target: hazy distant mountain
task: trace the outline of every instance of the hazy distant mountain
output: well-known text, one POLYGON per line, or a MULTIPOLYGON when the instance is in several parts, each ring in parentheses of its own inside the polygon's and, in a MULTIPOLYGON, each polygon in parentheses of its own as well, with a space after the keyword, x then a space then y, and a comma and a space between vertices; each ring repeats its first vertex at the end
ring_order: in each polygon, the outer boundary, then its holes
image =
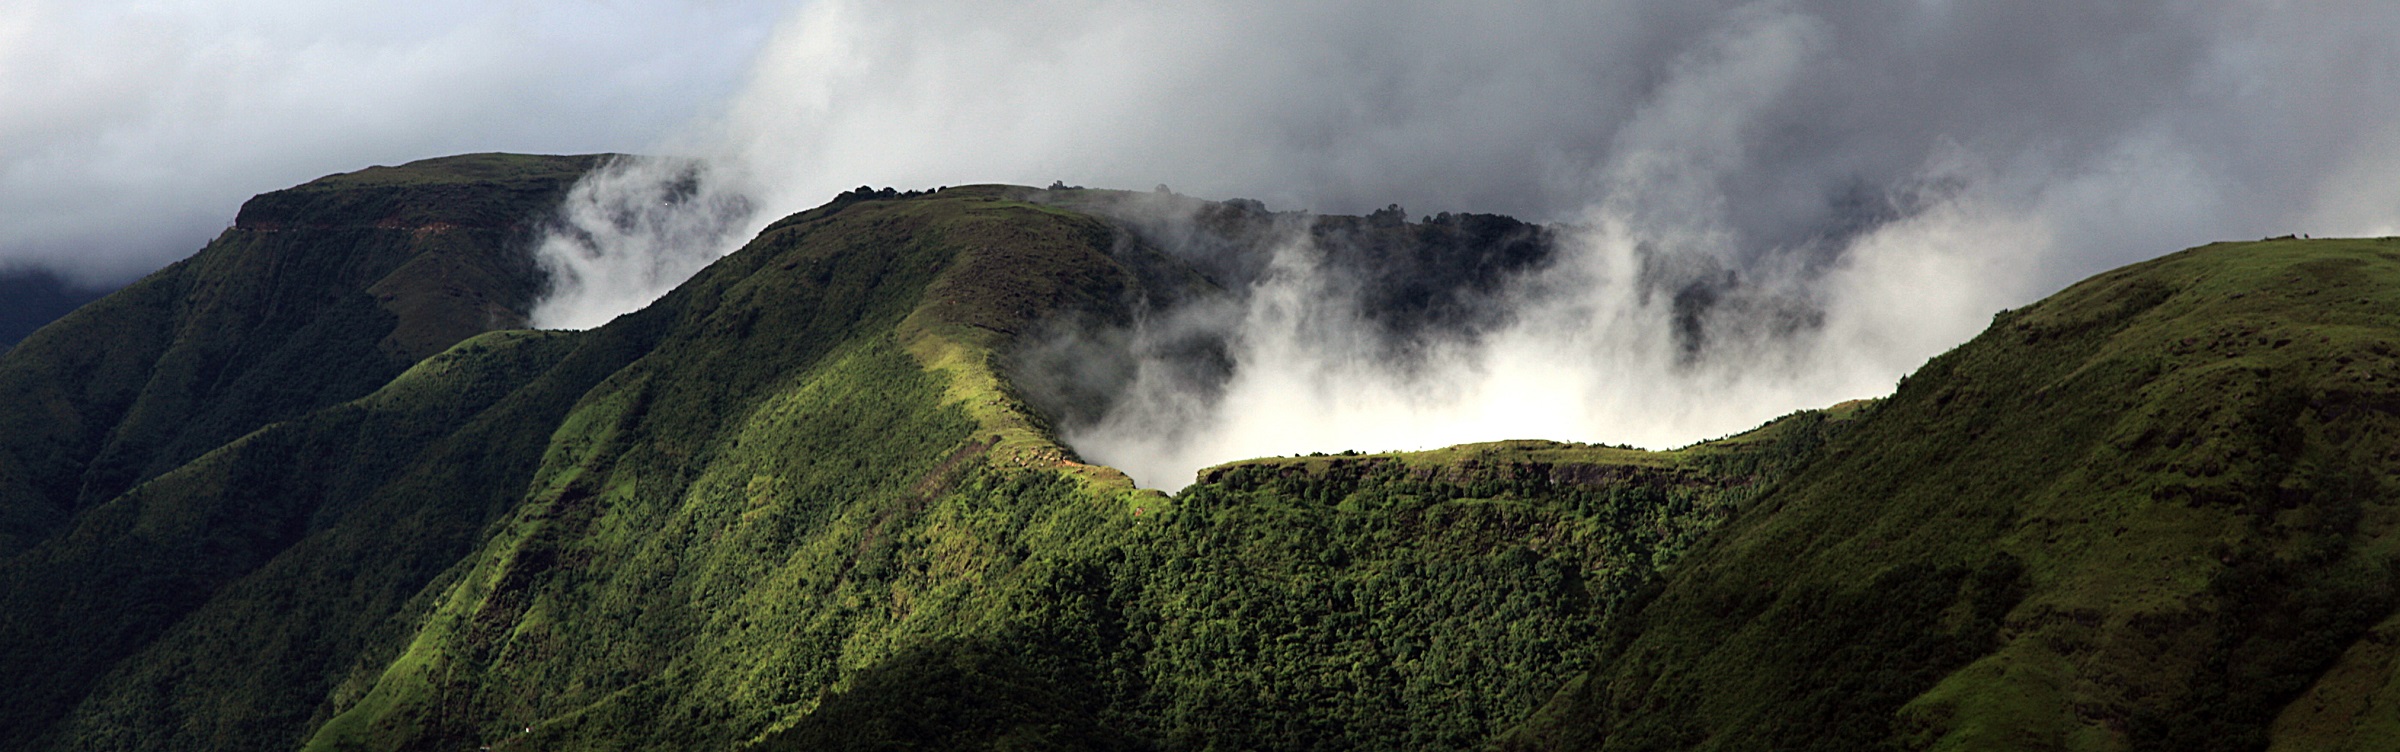
POLYGON ((67 313, 106 294, 109 290, 81 288, 53 274, 37 270, 17 271, 0 271, 0 352, 4 352, 35 330, 56 320, 67 313))
MULTIPOLYGON (((1225 294, 1261 272, 1257 233, 1296 226, 1338 253, 1367 254, 1355 285, 1380 331, 1469 334, 1490 323, 1471 301, 1548 257, 1547 231, 1498 216, 1310 217, 1155 193, 975 186, 926 192, 860 190, 783 220, 649 307, 587 332, 519 330, 543 282, 525 247, 568 185, 599 158, 474 155, 340 175, 252 200, 233 229, 196 256, 83 308, 0 358, 0 668, 0 749, 1459 749, 2260 748, 2382 748, 2400 602, 2390 499, 2400 470, 2400 242, 2298 241, 2212 245, 2107 273, 2022 310, 1912 376, 1888 399, 1797 413, 1740 435, 1674 452, 1515 440, 1414 453, 1273 458, 1225 464, 1171 497, 1080 459, 1056 434, 1111 395, 1110 327, 1225 294), (1095 331, 1093 347, 1053 347, 1068 323, 1095 331), (1179 241, 1148 220, 1163 201, 1181 218, 1179 241)), ((1223 350, 1204 339, 1174 345, 1202 389, 1223 350)))

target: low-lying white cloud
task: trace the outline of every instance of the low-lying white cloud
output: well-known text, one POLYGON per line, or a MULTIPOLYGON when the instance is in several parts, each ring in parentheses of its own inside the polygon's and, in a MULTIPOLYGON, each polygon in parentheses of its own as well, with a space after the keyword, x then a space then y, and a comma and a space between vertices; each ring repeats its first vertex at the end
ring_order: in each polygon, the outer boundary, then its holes
POLYGON ((592 328, 662 296, 746 238, 756 208, 733 177, 722 175, 709 162, 678 158, 632 157, 612 160, 576 183, 560 207, 552 227, 539 241, 533 253, 551 277, 551 289, 530 312, 537 328, 592 328))
POLYGON ((1699 347, 1682 335, 1673 287, 1706 275, 1658 277, 1659 260, 1711 254, 1722 233, 1704 226, 1646 223, 1607 208, 1595 209, 1584 224, 1562 230, 1553 264, 1520 278, 1489 304, 1507 311, 1505 326, 1476 337, 1427 336, 1400 366, 1362 313, 1362 298, 1321 267, 1325 255, 1303 232, 1288 233, 1260 280, 1231 303, 1195 306, 1134 326, 1132 350, 1141 364, 1104 416, 1068 427, 1065 438, 1092 460, 1119 467, 1148 485, 1179 488, 1206 466, 1247 457, 1320 451, 1417 449, 1508 438, 1546 438, 1666 448, 1746 430, 1781 412, 1883 394, 1898 376, 1981 330, 1995 312, 2034 295, 2035 263, 2054 246, 2055 236, 2034 213, 1990 207, 1981 196, 1955 195, 1848 240, 1828 265, 1812 270, 1764 261, 1748 266, 1739 286, 1701 314, 1699 347), (1206 329, 1225 337, 1236 370, 1220 390, 1193 389, 1188 374, 1174 367, 1163 344, 1206 329))

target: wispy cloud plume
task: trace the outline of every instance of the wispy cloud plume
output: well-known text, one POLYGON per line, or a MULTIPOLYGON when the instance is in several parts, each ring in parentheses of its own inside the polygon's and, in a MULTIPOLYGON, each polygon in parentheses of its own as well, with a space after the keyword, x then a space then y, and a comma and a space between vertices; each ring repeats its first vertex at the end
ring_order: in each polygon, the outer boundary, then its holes
POLYGON ((536 258, 551 275, 551 289, 532 311, 533 325, 544 328, 588 329, 656 300, 743 240, 755 213, 752 201, 707 162, 681 158, 634 157, 614 159, 576 183, 535 249, 536 258))

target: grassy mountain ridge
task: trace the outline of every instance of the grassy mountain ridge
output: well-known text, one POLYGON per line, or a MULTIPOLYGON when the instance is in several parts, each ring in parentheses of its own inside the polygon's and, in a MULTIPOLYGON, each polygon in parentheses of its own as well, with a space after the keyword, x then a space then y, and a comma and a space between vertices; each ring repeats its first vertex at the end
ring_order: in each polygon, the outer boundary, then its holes
MULTIPOLYGON (((440 401, 375 400, 369 393, 423 381, 402 376, 415 360, 389 343, 410 321, 387 307, 483 319, 473 308, 500 299, 521 311, 538 288, 531 260, 514 244, 593 158, 469 157, 379 169, 472 192, 475 182, 426 178, 449 165, 500 162, 524 168, 526 178, 483 200, 522 214, 517 225, 428 233, 412 227, 377 227, 389 214, 326 214, 311 228, 266 232, 236 227, 197 255, 67 316, 0 358, 0 424, 0 515, 11 521, 12 545, 0 560, 0 634, 13 648, 0 655, 0 669, 20 678, 0 720, 10 746, 67 743, 74 735, 44 742, 70 714, 101 726, 184 703, 170 727, 206 738, 252 719, 206 706, 261 702, 312 686, 316 661, 344 662, 355 631, 319 630, 321 619, 372 623, 449 564, 494 510, 478 508, 507 476, 483 472, 508 463, 508 442, 487 446, 450 434, 511 392, 444 388, 440 401), (302 571, 314 585, 292 585, 248 611, 228 608, 263 571, 302 571), (227 692, 205 699, 184 679, 209 672, 262 690, 251 700, 227 692), (361 568, 347 560, 386 550, 397 539, 415 555, 364 568, 391 578, 345 576, 361 568), (341 521, 360 508, 385 515, 384 525, 362 528, 341 521), (142 703, 109 703, 135 681, 150 689, 142 703), (429 292, 382 295, 374 290, 396 284, 429 292), (282 657, 262 672, 252 650, 282 657), (417 276, 437 277, 440 285, 412 285, 417 276), (228 630, 235 621, 265 630, 228 630)), ((445 194, 422 212, 492 211, 458 195, 445 194)), ((254 744, 245 731, 222 739, 234 747, 254 744)))
MULTIPOLYGON (((1400 741, 1470 745, 1530 706, 1573 661, 1558 661, 1622 593, 1569 576, 1605 549, 1630 563, 1614 575, 1634 580, 1650 559, 1639 541, 1596 539, 1600 515, 1560 508, 1548 490, 1397 477, 1349 484, 1350 510, 1270 489, 1229 486, 1179 501, 1136 490, 1118 472, 1078 463, 1019 399, 996 366, 1014 334, 1068 310, 1105 318, 1137 296, 1119 231, 1089 216, 1006 199, 1017 189, 966 188, 920 197, 844 201, 785 220, 649 309, 592 332, 556 336, 570 355, 607 348, 617 362, 552 423, 521 501, 399 614, 408 630, 367 638, 313 715, 311 748, 406 748, 459 744, 630 749, 792 744, 862 711, 897 744, 1017 738, 1136 747, 1400 741), (945 698, 943 686, 1071 718, 895 719, 888 709, 945 698), (1599 593, 1566 605, 1555 628, 1486 630, 1532 612, 1540 587, 1599 593), (1507 529, 1568 519, 1578 531, 1554 552, 1506 540, 1507 529), (1477 574, 1473 592, 1394 580, 1389 572, 1437 568, 1477 574), (1345 641, 1292 641, 1306 625, 1347 618, 1373 631, 1345 641), (964 660, 1007 680, 969 689, 927 670, 964 660), (1355 553, 1328 560, 1294 530, 1357 534, 1355 553), (1271 620, 1197 618, 1185 603, 1275 608, 1271 620), (1337 659, 1359 672, 1333 683, 1289 668, 1337 659), (1506 686, 1485 708, 1454 714, 1455 699, 1506 686), (1328 708, 1347 718, 1383 718, 1373 730, 1326 722, 1328 708), (1502 653, 1545 664, 1535 671, 1475 657, 1502 653), (1284 667, 1261 672, 1229 658, 1261 655, 1284 667), (1251 579, 1262 567, 1288 573, 1263 591, 1251 579), (1270 722, 1236 736, 1238 717, 1270 722), (1259 547, 1225 547, 1226 540, 1276 541, 1259 547), (1451 520, 1485 532, 1454 536, 1451 520), (1483 605, 1452 609, 1458 594, 1483 605)), ((1595 507, 1662 520, 1644 483, 1605 473, 1573 477, 1595 507)), ((93 700, 88 717, 117 721, 122 694, 93 700)), ((835 737, 872 747, 844 721, 835 737)), ((260 581, 263 592, 299 592, 294 586, 260 581)), ((1685 500, 1722 490, 1702 483, 1685 500)))
POLYGON ((1517 747, 1631 749, 1859 748, 1884 744, 1937 749, 2235 749, 2382 746, 2362 717, 2303 713, 2356 689, 2322 681, 2337 664, 2360 673, 2386 672, 2369 631, 2392 614, 2396 602, 2390 500, 2397 466, 2393 342, 2400 329, 2400 241, 2286 241, 2210 245, 2100 275, 2033 306, 2000 315, 1984 335, 1931 362, 1786 487, 1738 517, 1608 642, 1600 667, 1566 691, 1514 738, 1517 747))
MULTIPOLYGON (((2400 242, 2222 243, 2109 273, 2018 311, 1907 379, 1891 398, 1792 414, 1750 432, 1668 453, 1546 441, 1499 441, 1424 452, 1265 458, 1220 465, 1171 498, 1082 460, 1054 437, 1061 408, 1031 381, 1081 353, 1022 354, 1055 321, 1131 322, 1157 301, 1221 295, 1241 286, 1238 236, 1285 221, 1248 202, 1181 206, 1224 237, 1170 238, 1128 204, 1188 197, 978 185, 927 192, 858 191, 779 221, 651 306, 588 332, 505 331, 525 307, 509 208, 549 202, 590 159, 473 155, 339 176, 254 200, 220 246, 38 334, 58 342, 0 357, 0 378, 30 385, 17 420, 63 437, 118 408, 255 423, 150 475, 92 475, 68 442, 0 444, 0 470, 32 490, 135 476, 123 492, 29 518, 25 543, 0 562, 0 671, 22 678, 0 704, 0 749, 886 749, 1787 748, 2366 749, 2386 747, 2400 583, 2391 548, 2395 339, 2400 242), (279 384, 298 391, 269 410, 231 386, 102 404, 96 383, 279 384), (107 327, 128 331, 125 349, 62 346, 107 327), (287 367, 350 353, 355 371, 287 367), (210 339, 201 321, 263 321, 210 339)), ((1539 228, 1475 214, 1410 223, 1397 212, 1307 220, 1307 232, 1364 238, 1335 252, 1397 252, 1454 280, 1369 279, 1396 326, 1474 327, 1445 308, 1546 252, 1539 228)))
POLYGON ((1120 316, 1141 290, 1120 231, 1087 215, 1010 200, 1020 189, 969 187, 923 196, 842 201, 783 221, 634 320, 597 330, 656 325, 661 345, 594 389, 561 425, 524 507, 456 576, 404 654, 380 669, 311 742, 312 749, 403 748, 430 740, 509 747, 670 748, 697 746, 945 745, 964 739, 1130 747, 1377 743, 1473 744, 1540 698, 1573 660, 1555 663, 1653 563, 1647 537, 1599 540, 1600 509, 1669 524, 1684 512, 1652 503, 1657 493, 1712 500, 1728 487, 1701 483, 1682 493, 1607 473, 1572 476, 1594 511, 1561 509, 1564 490, 1394 476, 1343 480, 1343 491, 1290 492, 1226 482, 1171 500, 1073 458, 1001 376, 1005 346, 1048 315, 1120 316), (1615 582, 1563 606, 1555 626, 1512 634, 1496 626, 1531 612, 1540 588, 1587 589, 1575 575, 1605 552, 1623 559, 1615 582), (1065 718, 994 714, 905 719, 894 710, 963 704, 1050 709, 1065 718), (1390 570, 1440 567, 1475 575, 1474 591, 1390 583, 1390 570), (1565 522, 1577 528, 1555 552, 1504 539, 1509 526, 1565 522), (1371 630, 1351 639, 1295 642, 1306 626, 1343 618, 1371 630), (1302 529, 1345 529, 1356 552, 1327 559, 1302 529), (1226 621, 1188 607, 1204 602, 1269 610, 1226 621), (1335 683, 1293 668, 1332 660, 1357 669, 1335 683), (1507 652, 1547 665, 1522 671, 1476 657, 1507 652), (945 672, 964 664, 996 684, 961 686, 945 672), (1503 686, 1485 708, 1455 714, 1449 705, 1503 686), (1381 717, 1376 729, 1353 729, 1327 719, 1381 717), (1260 567, 1285 572, 1261 589, 1260 567), (1449 523, 1489 530, 1460 538, 1449 523), (1483 605, 1452 608, 1462 594, 1483 605))
POLYGON ((830 683, 844 667, 877 658, 898 633, 959 628, 954 620, 1000 606, 971 599, 979 583, 1010 575, 1028 545, 1063 527, 1122 525, 1127 509, 1104 505, 1112 493, 1135 496, 1120 475, 1076 468, 1010 404, 972 343, 1095 288, 1060 286, 1042 263, 1108 269, 1089 244, 1097 223, 959 188, 930 199, 861 202, 775 226, 647 311, 662 329, 659 346, 603 382, 561 424, 521 511, 467 568, 398 663, 320 732, 311 746, 377 748, 411 739, 495 740, 511 725, 537 728, 529 744, 668 746, 738 742, 777 717, 760 711, 807 700, 791 693, 830 683), (993 520, 975 519, 961 501, 1019 494, 1068 495, 1080 504, 1043 505, 993 520), (1012 463, 1007 474, 978 472, 993 455, 1012 463), (992 263, 1019 270, 1009 277, 987 278, 992 263), (922 546, 897 545, 903 537, 928 538, 922 546))

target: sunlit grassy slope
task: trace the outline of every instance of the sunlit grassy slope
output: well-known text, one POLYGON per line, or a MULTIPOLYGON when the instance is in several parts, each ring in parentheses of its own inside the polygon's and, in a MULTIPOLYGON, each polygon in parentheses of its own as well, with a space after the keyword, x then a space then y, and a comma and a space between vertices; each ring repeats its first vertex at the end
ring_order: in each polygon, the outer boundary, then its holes
POLYGON ((312 749, 401 748, 432 742, 509 748, 946 748, 1040 744, 1108 747, 1471 746, 1530 709, 1584 662, 1582 644, 1628 592, 1714 515, 1763 483, 1764 466, 1829 433, 1835 425, 1812 413, 1773 449, 1693 451, 1688 462, 1600 448, 1492 458, 1433 473, 1393 465, 1356 472, 1297 472, 1268 463, 1236 469, 1174 499, 1136 489, 1118 472, 1075 462, 996 370, 1010 339, 1050 315, 1119 316, 1140 291, 1127 263, 1158 263, 1101 220, 1015 200, 1016 189, 973 187, 899 199, 847 200, 782 222, 648 311, 592 333, 603 338, 644 330, 657 344, 584 396, 551 436, 525 503, 434 592, 418 630, 389 661, 368 662, 335 694, 312 749))
POLYGON ((2392 636, 2400 545, 2393 482, 2400 465, 2400 241, 2281 241, 2209 245, 2101 275, 2030 307, 2005 313, 1979 338, 1929 363, 1782 489, 1742 512, 1633 617, 1614 625, 1594 669, 1519 731, 1516 747, 1578 749, 2032 749, 2128 750, 2387 749, 2395 745, 2392 636))
MULTIPOLYGON (((1583 664, 1586 639, 1653 569, 1840 422, 1795 415, 1788 438, 1700 462, 1587 447, 1316 473, 1258 464, 1171 500, 1072 456, 996 367, 1016 338, 1054 315, 1121 321, 1159 279, 1190 295, 1207 283, 1103 220, 1021 200, 1023 189, 973 186, 927 195, 856 194, 780 222, 655 305, 590 333, 497 332, 471 337, 368 391, 296 413, 244 413, 244 433, 114 495, 78 508, 1 566, 9 687, 4 747, 29 749, 522 748, 945 747, 1034 743, 1136 747, 1472 745, 1512 721, 1583 664)), ((311 362, 288 376, 303 389, 346 348, 406 360, 407 310, 456 310, 424 301, 506 282, 506 248, 454 249, 444 284, 411 284, 369 245, 289 244, 324 273, 246 267, 257 242, 403 232, 416 265, 446 232, 425 202, 517 201, 510 175, 540 159, 482 156, 341 176, 253 201, 236 232, 190 263, 230 277, 164 275, 101 303, 43 336, 87 328, 187 331, 178 309, 147 297, 190 286, 244 290, 235 303, 372 287, 387 316, 345 326, 340 302, 292 319, 318 335, 251 342, 252 329, 203 339, 311 362)), ((129 380, 173 373, 131 338, 98 352, 129 380)), ((39 376, 75 361, 55 353, 12 363, 39 376)))

